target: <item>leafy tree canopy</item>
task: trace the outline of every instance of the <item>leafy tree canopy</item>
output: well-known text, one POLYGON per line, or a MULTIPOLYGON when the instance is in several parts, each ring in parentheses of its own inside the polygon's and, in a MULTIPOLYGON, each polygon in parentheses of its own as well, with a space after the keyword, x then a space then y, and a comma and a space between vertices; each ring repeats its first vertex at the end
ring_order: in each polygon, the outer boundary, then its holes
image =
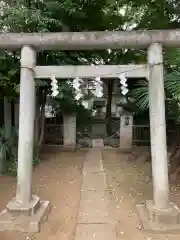
MULTIPOLYGON (((0 27, 2 32, 50 32, 73 31, 92 31, 119 30, 142 29, 179 28, 179 19, 180 4, 178 0, 168 1, 170 0, 153 0, 149 1, 143 0, 101 0, 97 1, 93 0, 21 0, 17 1, 11 0, 3 0, 0 6, 1 13, 0 20, 0 27)), ((38 64, 44 64, 48 65, 55 64, 88 64, 92 63, 97 64, 143 63, 146 61, 146 54, 143 50, 139 51, 132 49, 123 49, 118 51, 87 51, 83 52, 69 51, 57 51, 51 52, 45 51, 38 53, 38 64)), ((19 83, 19 52, 11 53, 7 52, 0 55, 0 85, 5 95, 8 91, 11 96, 19 83)), ((179 64, 179 54, 176 58, 177 52, 172 49, 165 49, 166 52, 173 55, 174 63, 169 63, 167 57, 166 66, 166 72, 172 72, 179 64)), ((143 89, 138 90, 136 89, 134 93, 143 94, 143 89)), ((63 90, 64 83, 62 80, 61 86, 63 90)), ((144 106, 147 101, 142 103, 144 106)))

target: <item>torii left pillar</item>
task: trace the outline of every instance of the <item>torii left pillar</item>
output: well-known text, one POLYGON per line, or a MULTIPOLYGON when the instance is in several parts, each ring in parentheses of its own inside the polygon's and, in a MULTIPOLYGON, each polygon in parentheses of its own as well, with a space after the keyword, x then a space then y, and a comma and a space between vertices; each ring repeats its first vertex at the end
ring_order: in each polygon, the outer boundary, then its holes
POLYGON ((20 91, 20 105, 19 128, 18 158, 17 190, 16 197, 11 200, 7 205, 5 210, 0 214, 0 230, 18 230, 28 232, 39 232, 41 223, 45 220, 49 212, 50 208, 50 203, 47 201, 40 201, 40 198, 38 196, 32 195, 32 166, 33 160, 34 138, 34 130, 35 108, 35 85, 33 69, 35 65, 36 59, 36 52, 29 46, 23 46, 21 53, 21 68, 20 91))

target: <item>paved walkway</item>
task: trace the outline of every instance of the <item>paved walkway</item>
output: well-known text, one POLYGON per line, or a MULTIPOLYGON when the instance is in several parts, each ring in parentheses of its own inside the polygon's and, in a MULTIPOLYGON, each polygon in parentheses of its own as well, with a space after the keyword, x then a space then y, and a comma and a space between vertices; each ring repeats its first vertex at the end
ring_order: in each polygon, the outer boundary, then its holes
POLYGON ((99 139, 93 141, 93 148, 87 153, 86 158, 84 163, 83 176, 83 181, 81 191, 81 199, 80 203, 78 221, 75 240, 90 240, 94 239, 101 240, 116 240, 115 230, 113 221, 111 221, 109 216, 108 209, 109 199, 108 201, 107 187, 105 175, 103 167, 102 160, 101 147, 103 147, 103 140, 99 139))

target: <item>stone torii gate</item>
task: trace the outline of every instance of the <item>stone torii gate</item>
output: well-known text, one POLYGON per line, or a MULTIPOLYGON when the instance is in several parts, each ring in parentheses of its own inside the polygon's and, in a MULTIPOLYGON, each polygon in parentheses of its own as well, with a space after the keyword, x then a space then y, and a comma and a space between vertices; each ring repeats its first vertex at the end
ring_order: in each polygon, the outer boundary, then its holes
MULTIPOLYGON (((0 230, 6 230, 17 229, 25 231, 34 232, 39 230, 39 225, 47 216, 50 208, 48 201, 40 201, 39 197, 32 195, 31 186, 32 188, 32 166, 35 110, 35 84, 34 77, 43 77, 43 72, 47 77, 47 70, 51 74, 55 74, 53 68, 48 69, 36 66, 36 52, 42 49, 77 50, 111 49, 128 48, 148 48, 148 64, 149 94, 150 116, 151 138, 152 171, 153 173, 153 201, 147 201, 146 204, 138 206, 140 217, 145 229, 158 230, 175 230, 180 229, 180 212, 176 205, 169 202, 168 164, 167 159, 166 130, 164 96, 164 86, 163 65, 162 46, 172 46, 176 47, 180 46, 180 30, 159 30, 157 31, 142 31, 122 32, 118 31, 108 32, 58 33, 50 33, 40 34, 34 33, 10 34, 0 34, 0 48, 11 49, 21 48, 21 68, 20 91, 20 107, 19 130, 18 165, 17 190, 16 197, 7 204, 6 208, 0 215, 0 230)), ((56 74, 62 75, 60 67, 58 67, 56 74)))

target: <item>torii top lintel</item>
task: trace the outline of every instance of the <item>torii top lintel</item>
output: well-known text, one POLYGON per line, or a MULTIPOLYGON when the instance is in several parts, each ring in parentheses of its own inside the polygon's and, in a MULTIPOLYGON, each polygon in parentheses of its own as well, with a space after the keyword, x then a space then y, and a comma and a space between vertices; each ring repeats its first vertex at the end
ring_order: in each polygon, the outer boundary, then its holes
POLYGON ((157 30, 119 31, 110 31, 88 32, 71 32, 49 33, 0 33, 0 48, 11 49, 18 49, 25 45, 29 45, 39 50, 43 49, 44 50, 56 49, 59 50, 82 50, 105 49, 109 49, 132 48, 145 48, 154 42, 158 42, 163 44, 165 46, 169 46, 180 47, 180 28, 175 30, 157 30))

